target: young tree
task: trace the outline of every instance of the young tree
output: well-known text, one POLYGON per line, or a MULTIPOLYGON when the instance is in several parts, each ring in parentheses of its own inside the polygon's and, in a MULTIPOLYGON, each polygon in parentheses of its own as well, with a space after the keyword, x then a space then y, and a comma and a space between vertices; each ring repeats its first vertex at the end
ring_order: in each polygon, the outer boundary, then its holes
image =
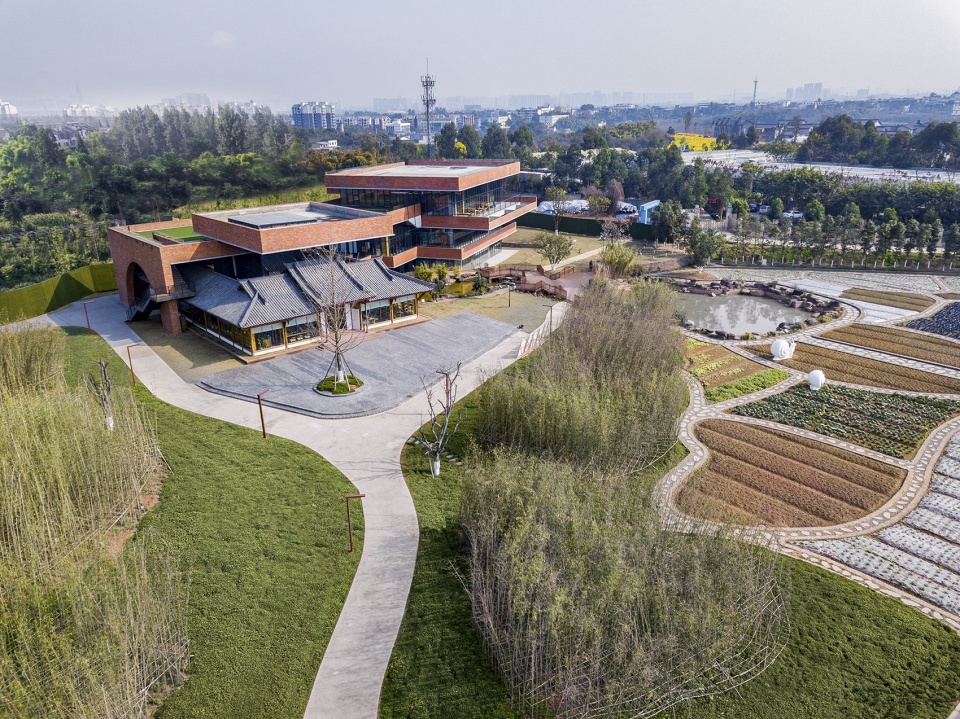
POLYGON ((859 240, 863 253, 864 261, 874 246, 876 240, 877 232, 876 224, 871 220, 867 220, 862 226, 859 236, 859 240))
POLYGON ((462 143, 466 148, 466 157, 471 158, 479 158, 481 154, 481 147, 482 141, 480 136, 475 127, 472 125, 464 124, 457 133, 457 140, 462 143))
POLYGON ((431 421, 414 435, 414 441, 422 447, 431 461, 431 476, 438 477, 440 473, 440 459, 449 441, 455 434, 466 417, 465 408, 457 406, 457 386, 460 378, 461 362, 452 369, 440 369, 435 372, 443 377, 442 397, 436 397, 436 386, 424 377, 423 382, 431 421))
POLYGON ((440 133, 435 137, 435 145, 438 155, 442 158, 455 158, 456 154, 455 145, 457 141, 457 131, 455 123, 451 122, 442 126, 440 133))
POLYGON ((552 206, 555 226, 555 234, 559 236, 559 228, 561 217, 567 209, 568 203, 566 192, 563 187, 557 186, 551 186, 546 189, 545 196, 552 206))
POLYGON ((539 252, 550 265, 555 265, 570 256, 573 246, 573 239, 566 235, 554 234, 547 232, 540 232, 535 236, 533 244, 539 252))
POLYGON ((607 185, 607 191, 606 196, 609 201, 611 211, 615 214, 619 212, 620 204, 624 199, 624 190, 622 184, 616 179, 610 179, 607 185))
POLYGON ((942 237, 943 233, 943 226, 938 217, 929 224, 924 226, 930 228, 929 234, 926 240, 926 249, 928 261, 932 261, 942 237))
POLYGON ((654 237, 657 242, 676 243, 681 239, 684 229, 684 221, 682 209, 676 200, 667 200, 653 210, 653 227, 654 237))
POLYGON ((594 217, 599 217, 605 215, 608 211, 610 207, 610 200, 606 197, 602 195, 593 195, 587 198, 588 204, 594 217))
POLYGON ((705 266, 710 260, 726 243, 725 237, 721 234, 713 230, 701 231, 692 235, 688 243, 687 251, 691 258, 693 265, 698 268, 705 266))
POLYGON ((960 224, 954 222, 946 231, 944 235, 944 259, 947 261, 951 260, 957 253, 960 253, 960 224))
POLYGON ((784 209, 784 204, 782 199, 778 198, 774 198, 770 203, 770 207, 767 217, 772 220, 778 220, 782 216, 784 209))

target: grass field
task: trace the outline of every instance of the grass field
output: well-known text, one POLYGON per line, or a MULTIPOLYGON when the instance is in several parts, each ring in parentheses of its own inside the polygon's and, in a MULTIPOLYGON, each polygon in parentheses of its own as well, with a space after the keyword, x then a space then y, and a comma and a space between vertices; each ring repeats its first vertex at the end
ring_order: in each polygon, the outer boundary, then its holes
POLYGON ((901 292, 889 292, 857 288, 853 288, 843 292, 840 298, 855 300, 921 312, 936 304, 934 300, 924 295, 901 292))
POLYGON ((709 463, 700 475, 688 481, 678 494, 678 506, 688 514, 743 523, 779 526, 824 526, 852 521, 881 507, 900 487, 906 475, 904 470, 822 443, 775 430, 722 420, 706 420, 695 427, 695 435, 711 452, 709 463))
POLYGON ((854 324, 828 331, 820 335, 825 339, 834 340, 922 360, 960 368, 960 343, 944 339, 940 339, 889 327, 883 327, 859 324, 854 324))
POLYGON ((704 387, 707 401, 711 403, 735 398, 770 387, 786 379, 789 375, 785 371, 772 369, 741 356, 721 346, 689 338, 685 341, 686 368, 704 387))
MULTIPOLYGON (((730 695, 699 700, 677 710, 680 719, 944 719, 960 691, 960 638, 943 625, 898 602, 857 585, 844 578, 795 560, 783 559, 791 575, 791 638, 783 654, 767 672, 730 695)), ((407 610, 382 693, 381 716, 385 719, 438 719, 447 717, 521 719, 509 709, 507 690, 485 658, 477 634, 470 622, 470 603, 453 569, 460 563, 459 519, 459 466, 444 460, 440 479, 431 479, 420 450, 407 446, 403 456, 405 474, 417 508, 421 529, 417 566, 407 610)), ((461 453, 470 434, 469 420, 450 448, 461 453)), ((668 464, 682 460, 682 449, 668 464)))
MULTIPOLYGON (((877 360, 802 343, 797 344, 793 358, 779 363, 805 373, 820 368, 825 374, 827 379, 861 385, 900 390, 941 394, 960 394, 960 380, 953 378, 904 367, 896 366, 877 360)), ((764 358, 771 358, 770 346, 757 350, 764 358)))
MULTIPOLYGON (((264 441, 258 432, 172 408, 138 385, 134 392, 155 419, 161 449, 171 469, 164 481, 158 505, 144 516, 140 529, 155 528, 179 555, 190 580, 188 631, 192 647, 187 682, 163 703, 157 719, 301 717, 316 673, 354 575, 360 552, 347 555, 343 495, 355 490, 343 475, 318 455, 295 443, 272 437, 264 441)), ((115 353, 98 337, 81 330, 69 330, 66 372, 70 383, 96 368, 97 357, 107 359, 115 385, 128 386, 130 374, 115 353)), ((358 507, 354 516, 354 542, 363 545, 363 519, 358 507)))
POLYGON ((744 416, 754 417, 797 427, 851 442, 894 457, 912 458, 931 430, 960 413, 960 402, 934 398, 877 393, 829 384, 817 391, 811 390, 806 386, 796 385, 782 392, 751 403, 734 407, 731 412, 744 416))

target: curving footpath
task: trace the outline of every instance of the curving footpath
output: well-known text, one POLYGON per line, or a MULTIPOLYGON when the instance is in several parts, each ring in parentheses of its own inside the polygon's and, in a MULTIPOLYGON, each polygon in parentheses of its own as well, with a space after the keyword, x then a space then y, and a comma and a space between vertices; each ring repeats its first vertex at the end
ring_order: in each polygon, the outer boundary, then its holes
MULTIPOLYGON (((381 686, 401 624, 415 566, 419 534, 416 511, 400 468, 400 453, 406 441, 427 418, 426 396, 421 394, 388 411, 363 418, 323 420, 270 407, 263 407, 269 433, 298 442, 321 455, 336 467, 363 493, 364 547, 357 571, 315 680, 304 716, 310 719, 371 719, 378 716, 381 686)), ((142 344, 131 349, 136 377, 158 398, 181 409, 253 429, 261 429, 257 405, 208 392, 181 379, 149 346, 142 344)), ((92 329, 107 342, 127 365, 127 346, 142 341, 125 322, 125 311, 115 294, 95 299, 88 307, 92 329)), ((478 386, 491 371, 499 371, 516 360, 521 338, 518 332, 461 369, 461 396, 478 386)), ((75 303, 28 323, 85 327, 82 307, 75 303)), ((555 308, 554 325, 558 324, 569 305, 562 303, 555 308)))

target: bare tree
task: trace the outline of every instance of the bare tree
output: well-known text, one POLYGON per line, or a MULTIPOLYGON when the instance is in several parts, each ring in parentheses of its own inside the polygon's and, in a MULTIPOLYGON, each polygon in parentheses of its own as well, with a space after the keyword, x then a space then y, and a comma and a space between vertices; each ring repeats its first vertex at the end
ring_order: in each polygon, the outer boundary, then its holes
POLYGON ((460 378, 461 364, 458 362, 454 369, 440 369, 435 373, 443 376, 442 397, 436 397, 436 386, 431 384, 424 377, 423 382, 428 402, 430 421, 414 435, 414 441, 421 446, 430 459, 432 476, 438 477, 440 473, 440 458, 449 441, 456 433, 466 416, 464 407, 457 407, 457 385, 460 378))
POLYGON ((110 431, 113 431, 115 426, 113 414, 112 387, 112 381, 108 374, 106 361, 100 357, 98 362, 100 378, 98 379, 92 374, 85 376, 84 380, 87 387, 92 394, 96 397, 102 408, 106 423, 110 431))
POLYGON ((547 200, 551 202, 555 226, 555 235, 559 235, 559 228, 561 217, 567 209, 569 203, 567 199, 565 190, 561 187, 557 186, 550 186, 546 191, 547 200))
POLYGON ((351 308, 353 284, 345 269, 343 256, 332 245, 318 249, 309 265, 309 273, 301 272, 298 277, 305 295, 317 313, 321 331, 318 335, 318 348, 332 353, 331 361, 323 377, 319 378, 319 383, 331 376, 335 378, 331 389, 335 394, 340 386, 344 387, 346 392, 354 391, 348 379, 353 376, 346 359, 346 353, 362 341, 362 335, 358 329, 351 329, 351 308))

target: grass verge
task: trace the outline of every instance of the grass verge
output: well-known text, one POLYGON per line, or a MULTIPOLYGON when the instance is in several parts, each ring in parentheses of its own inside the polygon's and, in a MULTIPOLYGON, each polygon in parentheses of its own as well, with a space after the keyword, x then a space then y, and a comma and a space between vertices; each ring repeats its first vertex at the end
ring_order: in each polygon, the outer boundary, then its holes
MULTIPOLYGON (((190 579, 188 629, 192 654, 186 683, 162 704, 157 719, 301 717, 315 676, 353 577, 361 553, 346 554, 343 496, 355 490, 343 475, 318 455, 296 443, 273 437, 263 440, 258 432, 180 410, 157 399, 140 385, 134 392, 155 420, 161 449, 172 470, 164 480, 158 505, 144 516, 140 529, 154 528, 173 547, 190 579)), ((78 329, 67 329, 66 376, 71 384, 95 368, 98 357, 106 358, 116 386, 129 386, 129 371, 102 339, 78 329)), ((363 545, 363 521, 359 511, 354 516, 354 543, 363 545)))

